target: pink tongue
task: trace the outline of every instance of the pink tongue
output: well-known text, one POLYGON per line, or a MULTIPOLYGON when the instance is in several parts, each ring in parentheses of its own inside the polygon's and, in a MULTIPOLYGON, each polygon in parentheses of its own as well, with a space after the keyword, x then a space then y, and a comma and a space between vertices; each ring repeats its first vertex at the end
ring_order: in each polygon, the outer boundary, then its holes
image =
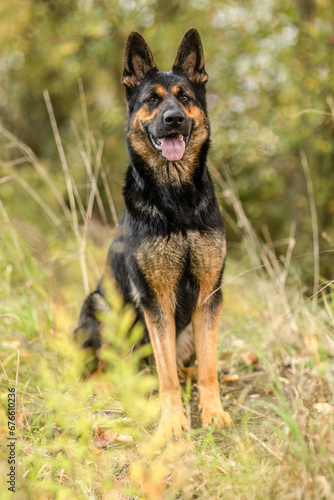
POLYGON ((185 148, 185 140, 180 140, 177 136, 172 138, 165 138, 161 141, 161 145, 162 151, 166 159, 170 161, 177 161, 181 160, 184 154, 185 148))

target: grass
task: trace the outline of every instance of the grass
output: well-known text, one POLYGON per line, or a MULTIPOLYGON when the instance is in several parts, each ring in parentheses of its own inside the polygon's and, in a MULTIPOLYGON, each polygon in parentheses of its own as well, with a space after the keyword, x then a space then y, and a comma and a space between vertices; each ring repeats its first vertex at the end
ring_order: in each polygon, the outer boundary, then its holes
MULTIPOLYGON (((210 499, 330 499, 334 497, 334 410, 332 389, 334 385, 334 282, 322 284, 308 301, 294 267, 294 227, 286 240, 284 257, 278 258, 268 231, 261 240, 249 223, 228 170, 224 179, 211 165, 217 184, 235 211, 235 224, 241 240, 241 263, 229 257, 224 282, 224 309, 219 340, 218 364, 223 405, 231 414, 234 424, 233 430, 224 432, 204 431, 200 426, 196 383, 183 386, 186 411, 192 422, 192 436, 159 448, 153 437, 158 418, 157 379, 153 370, 142 366, 141 359, 147 352, 131 352, 132 340, 141 333, 133 330, 131 340, 125 334, 133 319, 131 310, 122 311, 117 297, 113 297, 114 309, 107 313, 106 342, 101 352, 105 368, 83 382, 81 375, 82 357, 72 343, 70 333, 74 326, 85 291, 94 286, 101 273, 112 231, 92 220, 94 202, 104 217, 108 210, 116 223, 117 218, 110 192, 104 205, 97 186, 99 179, 106 179, 102 158, 102 145, 94 142, 85 113, 83 138, 73 128, 77 153, 86 172, 88 183, 82 187, 74 180, 54 118, 50 98, 46 92, 45 97, 59 152, 62 171, 52 176, 31 150, 6 130, 1 129, 4 145, 10 151, 2 163, 2 189, 7 189, 0 205, 2 233, 0 339, 1 379, 1 436, 4 443, 8 436, 7 413, 7 390, 15 386, 17 393, 16 418, 16 491, 14 495, 7 490, 8 450, 5 446, 0 449, 0 498, 41 499, 210 499), (67 198, 62 195, 62 185, 67 185, 67 198)), ((315 248, 310 248, 317 269, 319 257, 314 233, 315 248)), ((84 93, 80 92, 84 110, 84 93)))

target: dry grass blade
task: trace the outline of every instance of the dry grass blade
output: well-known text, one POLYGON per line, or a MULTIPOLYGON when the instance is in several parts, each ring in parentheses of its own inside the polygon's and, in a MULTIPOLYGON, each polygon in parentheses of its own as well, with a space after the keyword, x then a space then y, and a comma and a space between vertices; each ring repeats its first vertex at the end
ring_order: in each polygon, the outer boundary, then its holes
POLYGON ((14 172, 13 177, 13 178, 17 180, 20 184, 27 192, 37 203, 43 210, 53 222, 56 226, 62 228, 62 222, 52 210, 47 203, 44 202, 44 201, 36 192, 19 174, 15 173, 14 172))
POLYGON ((43 93, 47 108, 59 155, 64 174, 71 210, 72 220, 72 228, 77 240, 79 248, 79 258, 85 293, 89 292, 88 274, 85 257, 85 242, 80 233, 74 193, 73 184, 70 174, 66 158, 58 128, 49 94, 46 89, 43 93))
POLYGON ((251 438, 252 438, 256 441, 267 451, 273 456, 280 462, 284 459, 283 458, 282 454, 277 454, 279 453, 275 452, 267 445, 251 432, 249 434, 251 438))
POLYGON ((23 158, 15 162, 15 164, 20 164, 26 162, 30 163, 50 188, 66 217, 69 221, 71 218, 71 213, 66 204, 64 199, 62 195, 55 185, 48 173, 44 167, 40 162, 32 150, 28 146, 7 130, 0 124, 0 131, 5 138, 7 139, 24 155, 23 158))
POLYGON ((314 282, 313 291, 312 310, 315 315, 317 306, 317 292, 319 285, 319 276, 320 272, 319 259, 319 239, 318 226, 317 213, 314 193, 312 180, 311 178, 310 171, 306 155, 303 149, 300 153, 301 162, 303 169, 306 181, 307 188, 309 199, 311 216, 312 226, 313 240, 314 262, 314 282))
POLYGON ((293 309, 284 316, 283 316, 282 320, 283 319, 294 312, 305 304, 309 301, 313 299, 324 290, 328 287, 334 283, 334 280, 331 280, 318 290, 314 294, 309 297, 304 301, 299 304, 293 309))
POLYGON ((93 206, 95 198, 97 202, 102 219, 103 223, 107 226, 107 217, 104 209, 103 204, 97 185, 97 180, 101 164, 101 159, 103 147, 103 143, 102 140, 99 144, 96 156, 96 161, 94 174, 90 164, 89 159, 85 153, 81 151, 81 153, 86 169, 90 182, 90 189, 87 206, 86 215, 87 219, 90 219, 92 214, 93 206))
MULTIPOLYGON (((71 128, 79 148, 81 157, 89 180, 88 188, 89 187, 87 207, 85 215, 82 217, 86 224, 91 217, 94 201, 96 199, 102 220, 105 225, 108 223, 106 214, 101 196, 97 184, 99 174, 101 167, 101 162, 104 143, 100 140, 96 148, 95 146, 93 149, 95 153, 95 164, 94 175, 92 169, 90 155, 91 157, 91 148, 88 154, 83 148, 79 133, 75 123, 71 120, 71 128)), ((77 197, 77 202, 81 204, 81 198, 79 202, 77 197)))
POLYGON ((72 183, 66 158, 58 128, 49 94, 46 89, 43 93, 47 108, 49 116, 59 155, 64 174, 70 206, 71 207, 72 223, 73 229, 76 234, 79 232, 79 228, 75 202, 72 183))
POLYGON ((90 133, 88 115, 84 89, 83 82, 81 77, 79 77, 78 80, 78 84, 80 97, 81 107, 83 118, 84 123, 85 137, 86 151, 88 159, 88 162, 91 163, 91 150, 90 137, 89 139, 90 133))
MULTIPOLYGON (((265 269, 273 283, 275 283, 282 299, 282 304, 287 314, 283 317, 286 317, 291 310, 290 303, 288 299, 285 284, 288 272, 288 263, 292 258, 292 253, 294 245, 294 238, 289 238, 289 246, 284 269, 282 266, 282 261, 278 259, 274 251, 274 246, 270 236, 269 231, 264 228, 266 243, 264 243, 260 240, 245 213, 235 183, 227 165, 224 165, 223 174, 222 176, 216 168, 212 164, 212 168, 216 173, 216 177, 220 178, 220 186, 225 187, 224 192, 236 215, 238 221, 238 225, 242 228, 242 234, 244 237, 248 254, 251 260, 256 264, 255 269, 265 269)), ((295 318, 290 318, 290 325, 293 332, 297 332, 298 330, 295 318)), ((208 296, 205 301, 209 298, 208 296)))
POLYGON ((107 179, 107 177, 103 166, 102 164, 101 171, 101 176, 106 194, 107 196, 109 207, 110 212, 113 220, 114 225, 117 226, 119 222, 118 219, 114 203, 109 186, 107 179))
MULTIPOLYGON (((1 366, 3 371, 3 374, 8 382, 10 382, 10 380, 7 374, 4 366, 2 362, 0 361, 1 366)), ((1 377, 2 379, 2 376, 1 377)))
POLYGON ((293 250, 296 242, 295 235, 297 225, 294 221, 291 225, 290 232, 288 240, 288 248, 286 253, 285 260, 284 268, 282 272, 282 280, 283 284, 285 284, 288 273, 289 270, 292 257, 293 250))

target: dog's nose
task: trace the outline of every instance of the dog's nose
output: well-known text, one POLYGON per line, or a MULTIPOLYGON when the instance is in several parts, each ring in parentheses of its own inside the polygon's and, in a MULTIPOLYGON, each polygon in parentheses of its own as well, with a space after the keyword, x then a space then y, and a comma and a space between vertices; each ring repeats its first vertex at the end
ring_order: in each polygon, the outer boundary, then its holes
POLYGON ((169 110, 165 112, 163 117, 166 124, 170 126, 175 126, 180 125, 185 121, 185 117, 183 113, 180 111, 173 110, 169 110))

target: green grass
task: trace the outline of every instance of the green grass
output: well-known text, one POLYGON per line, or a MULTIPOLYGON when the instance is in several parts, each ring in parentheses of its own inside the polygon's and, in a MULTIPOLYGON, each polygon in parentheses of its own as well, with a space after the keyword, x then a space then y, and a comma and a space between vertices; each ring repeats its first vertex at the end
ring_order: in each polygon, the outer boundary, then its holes
MULTIPOLYGON (((110 235, 109 230, 95 222, 88 222, 90 215, 83 206, 77 224, 56 201, 57 194, 27 168, 24 173, 33 190, 41 196, 57 216, 60 225, 41 209, 36 209, 36 197, 23 190, 14 205, 11 196, 5 194, 1 206, 1 310, 0 314, 1 404, 1 438, 4 443, 8 436, 7 417, 7 389, 14 386, 17 390, 16 437, 17 476, 15 496, 7 490, 8 451, 4 445, 0 450, 0 498, 41 499, 206 499, 213 498, 236 499, 330 499, 334 497, 334 410, 332 389, 334 385, 334 286, 330 284, 318 295, 317 308, 303 295, 299 278, 294 272, 290 237, 285 258, 278 260, 270 244, 262 243, 254 233, 235 199, 236 213, 246 241, 240 246, 241 262, 229 257, 224 282, 224 306, 219 341, 218 364, 223 405, 233 418, 234 428, 226 433, 201 430, 197 404, 198 397, 196 384, 184 386, 184 398, 186 409, 192 420, 192 433, 182 441, 159 447, 153 438, 158 419, 157 379, 154 371, 141 366, 140 359, 148 353, 137 351, 131 356, 131 341, 125 334, 133 319, 131 310, 122 311, 118 298, 113 297, 114 309, 105 316, 109 327, 105 334, 106 341, 101 353, 105 369, 82 381, 82 355, 72 343, 71 336, 85 292, 85 286, 94 287, 102 270, 110 235), (223 377, 232 374, 239 375, 234 382, 223 382, 223 377)), ((132 331, 132 340, 140 335, 140 330, 132 331)), ((88 187, 86 199, 90 199, 92 188, 88 187)), ((73 183, 71 189, 79 206, 73 183)), ((25 158, 30 165, 38 160, 25 158)), ((11 137, 12 146, 19 147, 11 137)), ((6 172, 11 168, 4 162, 6 172)))

